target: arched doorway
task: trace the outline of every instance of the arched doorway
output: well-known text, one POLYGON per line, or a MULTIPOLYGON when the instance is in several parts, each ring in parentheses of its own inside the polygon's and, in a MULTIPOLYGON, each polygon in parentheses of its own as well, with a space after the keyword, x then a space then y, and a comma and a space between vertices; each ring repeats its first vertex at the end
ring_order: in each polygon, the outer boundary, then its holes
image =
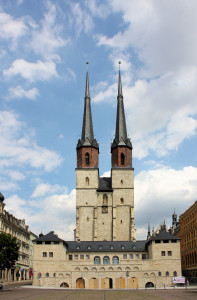
POLYGON ((151 282, 147 282, 145 286, 145 288, 149 288, 154 287, 154 284, 151 282))
POLYGON ((69 286, 66 282, 62 282, 64 283, 61 283, 60 287, 67 288, 69 288, 69 286))
POLYGON ((76 281, 76 288, 85 288, 85 280, 82 278, 78 278, 76 281))

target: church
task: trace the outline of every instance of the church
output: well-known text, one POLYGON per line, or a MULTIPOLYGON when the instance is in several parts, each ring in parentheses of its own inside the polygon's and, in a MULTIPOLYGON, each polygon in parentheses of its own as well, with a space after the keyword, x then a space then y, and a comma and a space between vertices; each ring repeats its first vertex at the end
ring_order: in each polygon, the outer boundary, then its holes
POLYGON ((73 241, 66 241, 61 239, 52 231, 45 235, 41 234, 34 242, 33 281, 33 286, 77 288, 97 289, 108 288, 126 288, 130 289, 135 288, 155 287, 172 286, 172 277, 181 276, 180 243, 180 238, 171 235, 165 230, 165 226, 161 226, 160 233, 151 235, 149 230, 146 240, 136 240, 136 232, 134 222, 134 169, 132 163, 132 144, 127 134, 121 78, 121 74, 119 69, 116 124, 115 129, 115 137, 111 145, 111 177, 99 177, 99 145, 94 136, 91 108, 88 71, 86 75, 86 80, 83 121, 81 138, 77 144, 76 193, 76 227, 73 241))

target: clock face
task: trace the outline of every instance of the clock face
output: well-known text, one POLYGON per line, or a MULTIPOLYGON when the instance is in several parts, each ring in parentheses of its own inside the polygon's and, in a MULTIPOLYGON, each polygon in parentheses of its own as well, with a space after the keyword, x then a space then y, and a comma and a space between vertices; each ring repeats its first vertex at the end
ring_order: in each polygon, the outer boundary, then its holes
POLYGON ((108 207, 102 207, 102 213, 108 213, 108 207))

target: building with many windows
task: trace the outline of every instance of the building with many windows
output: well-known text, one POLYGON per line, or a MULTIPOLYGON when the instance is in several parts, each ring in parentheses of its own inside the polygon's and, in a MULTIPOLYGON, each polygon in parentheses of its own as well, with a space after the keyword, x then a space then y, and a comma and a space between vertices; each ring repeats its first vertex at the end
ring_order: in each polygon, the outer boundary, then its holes
POLYGON ((137 241, 134 223, 134 171, 132 163, 132 144, 127 135, 122 89, 121 76, 119 71, 115 137, 111 145, 111 177, 99 177, 99 145, 94 136, 91 109, 88 72, 87 71, 85 94, 83 123, 81 138, 77 144, 76 192, 76 220, 75 241, 64 241, 52 232, 45 235, 41 235, 34 242, 34 278, 33 282, 35 286, 49 286, 77 288, 141 288, 147 286, 171 286, 173 276, 181 276, 180 249, 180 238, 170 235, 163 227, 157 235, 148 235, 147 240, 137 241))
MULTIPOLYGON (((19 280, 25 280, 29 279, 29 267, 30 235, 29 226, 25 224, 25 220, 24 219, 22 220, 18 219, 11 214, 5 210, 4 196, 0 193, 0 233, 3 232, 11 235, 12 236, 17 238, 17 241, 20 245, 19 252, 19 258, 15 265, 9 270, 8 277, 7 275, 7 271, 0 270, 0 279, 6 280, 10 280, 14 281, 19 280)), ((37 237, 35 234, 34 239, 37 237)))
POLYGON ((187 277, 197 277, 197 201, 195 201, 195 203, 182 214, 181 214, 179 218, 180 230, 178 234, 180 236, 181 240, 181 259, 183 274, 187 277))

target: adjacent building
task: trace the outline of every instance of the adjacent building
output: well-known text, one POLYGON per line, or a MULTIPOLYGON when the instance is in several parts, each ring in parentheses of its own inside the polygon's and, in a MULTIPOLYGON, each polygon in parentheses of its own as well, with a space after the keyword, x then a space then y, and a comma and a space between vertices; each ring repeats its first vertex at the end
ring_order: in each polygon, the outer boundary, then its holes
MULTIPOLYGON (((29 265, 30 247, 33 249, 31 245, 30 244, 30 235, 29 226, 25 224, 25 220, 23 218, 22 220, 18 219, 11 214, 5 210, 4 196, 0 193, 0 233, 3 232, 11 235, 12 236, 17 238, 17 242, 18 242, 20 246, 19 251, 19 258, 15 265, 9 271, 8 276, 7 273, 7 269, 6 271, 0 270, 0 279, 16 281, 17 280, 25 280, 29 279, 29 265)), ((34 239, 38 236, 34 235, 34 239)))
POLYGON ((134 171, 132 163, 132 144, 127 135, 122 89, 121 76, 119 71, 115 137, 111 145, 111 177, 99 177, 99 145, 94 136, 91 109, 88 72, 87 72, 85 93, 84 112, 81 138, 77 144, 76 192, 76 220, 75 241, 65 241, 61 239, 52 231, 45 235, 41 234, 34 242, 34 259, 33 263, 34 271, 33 285, 38 286, 48 286, 74 288, 142 288, 148 286, 155 286, 160 287, 172 285, 172 277, 181 276, 180 245, 180 238, 169 234, 164 227, 155 235, 148 234, 147 240, 137 241, 134 223, 134 171))
POLYGON ((178 234, 180 236, 181 240, 181 261, 182 265, 183 275, 190 278, 191 277, 197 277, 197 201, 195 201, 195 203, 188 209, 182 214, 181 214, 179 218, 180 230, 178 234))

